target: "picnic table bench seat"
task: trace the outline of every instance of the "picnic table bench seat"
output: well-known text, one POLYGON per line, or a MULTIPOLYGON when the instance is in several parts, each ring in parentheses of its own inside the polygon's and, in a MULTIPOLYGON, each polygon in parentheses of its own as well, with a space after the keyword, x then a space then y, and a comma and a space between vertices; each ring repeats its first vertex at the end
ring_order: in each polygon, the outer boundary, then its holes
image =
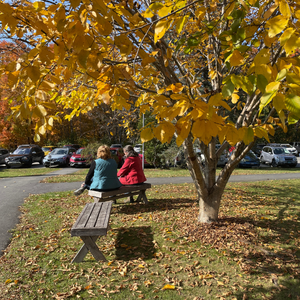
POLYGON ((113 201, 106 201, 108 202, 90 203, 86 204, 73 226, 71 230, 71 236, 80 236, 84 244, 71 262, 82 262, 84 258, 87 254, 90 251, 93 256, 97 261, 101 260, 106 262, 106 259, 95 243, 98 237, 101 236, 106 235, 109 228, 109 222, 112 205, 113 201))
POLYGON ((151 188, 151 184, 147 183, 142 183, 144 184, 136 185, 132 185, 122 186, 118 189, 104 192, 89 190, 88 194, 94 198, 94 202, 115 201, 118 199, 138 195, 137 202, 143 201, 145 203, 143 204, 148 204, 148 200, 145 193, 147 189, 151 188))

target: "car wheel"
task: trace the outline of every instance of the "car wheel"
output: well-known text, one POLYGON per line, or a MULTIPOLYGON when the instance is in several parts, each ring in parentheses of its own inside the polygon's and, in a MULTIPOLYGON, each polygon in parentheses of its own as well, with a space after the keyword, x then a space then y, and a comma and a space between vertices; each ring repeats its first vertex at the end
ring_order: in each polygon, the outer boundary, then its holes
POLYGON ((276 161, 275 160, 274 158, 272 161, 272 165, 271 163, 272 167, 277 167, 278 165, 276 161))
POLYGON ((32 161, 31 159, 27 165, 27 167, 31 168, 32 166, 32 161))
POLYGON ((6 168, 9 169, 12 167, 10 165, 6 165, 6 168))
POLYGON ((67 158, 65 165, 65 167, 68 167, 70 164, 69 160, 67 158))
POLYGON ((40 165, 43 165, 43 158, 41 158, 41 160, 39 162, 40 165))
POLYGON ((263 157, 261 155, 260 159, 260 163, 262 164, 266 163, 263 161, 263 157))

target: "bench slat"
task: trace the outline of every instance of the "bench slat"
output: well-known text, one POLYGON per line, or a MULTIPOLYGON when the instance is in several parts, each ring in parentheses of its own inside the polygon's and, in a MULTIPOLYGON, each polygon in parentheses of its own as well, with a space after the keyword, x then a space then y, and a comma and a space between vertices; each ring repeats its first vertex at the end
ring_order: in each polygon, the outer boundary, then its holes
POLYGON ((109 222, 110 214, 112 205, 112 201, 101 203, 87 203, 71 230, 71 236, 95 236, 106 235, 109 222))
POLYGON ((136 191, 145 190, 149 188, 151 188, 151 184, 147 183, 143 183, 145 184, 138 185, 122 186, 118 189, 110 191, 104 192, 89 190, 88 194, 91 196, 94 196, 99 198, 103 198, 105 197, 122 195, 122 194, 136 191))

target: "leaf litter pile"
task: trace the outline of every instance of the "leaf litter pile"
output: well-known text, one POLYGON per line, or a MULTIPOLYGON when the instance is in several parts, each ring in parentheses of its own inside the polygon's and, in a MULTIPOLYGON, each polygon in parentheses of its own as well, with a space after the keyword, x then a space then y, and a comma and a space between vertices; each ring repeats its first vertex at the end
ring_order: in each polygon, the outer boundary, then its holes
POLYGON ((209 224, 201 224, 197 223, 198 207, 195 191, 192 184, 155 186, 147 193, 150 204, 124 204, 121 198, 113 207, 110 222, 112 228, 105 237, 98 239, 97 244, 109 262, 97 262, 89 253, 83 263, 75 264, 70 263, 82 244, 79 237, 70 238, 70 230, 85 204, 93 200, 85 194, 75 198, 70 192, 55 194, 30 196, 25 202, 20 223, 14 231, 12 242, 0 259, 0 299, 99 299, 103 298, 122 299, 273 299, 300 299, 300 273, 299 200, 296 187, 287 194, 284 183, 280 191, 277 185, 276 192, 270 181, 269 186, 255 186, 255 184, 230 184, 223 197, 218 222, 209 224))

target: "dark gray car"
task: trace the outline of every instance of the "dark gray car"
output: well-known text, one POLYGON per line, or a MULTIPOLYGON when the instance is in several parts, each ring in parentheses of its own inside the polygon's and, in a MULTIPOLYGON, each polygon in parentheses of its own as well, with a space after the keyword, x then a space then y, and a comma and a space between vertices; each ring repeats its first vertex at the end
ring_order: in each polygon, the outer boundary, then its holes
POLYGON ((44 153, 40 147, 36 145, 22 145, 17 148, 14 152, 7 157, 6 156, 5 161, 7 168, 24 166, 31 167, 32 163, 37 162, 38 162, 42 165, 43 163, 44 153))
POLYGON ((5 164, 5 158, 9 156, 10 154, 8 150, 1 148, 0 149, 0 164, 5 164))

